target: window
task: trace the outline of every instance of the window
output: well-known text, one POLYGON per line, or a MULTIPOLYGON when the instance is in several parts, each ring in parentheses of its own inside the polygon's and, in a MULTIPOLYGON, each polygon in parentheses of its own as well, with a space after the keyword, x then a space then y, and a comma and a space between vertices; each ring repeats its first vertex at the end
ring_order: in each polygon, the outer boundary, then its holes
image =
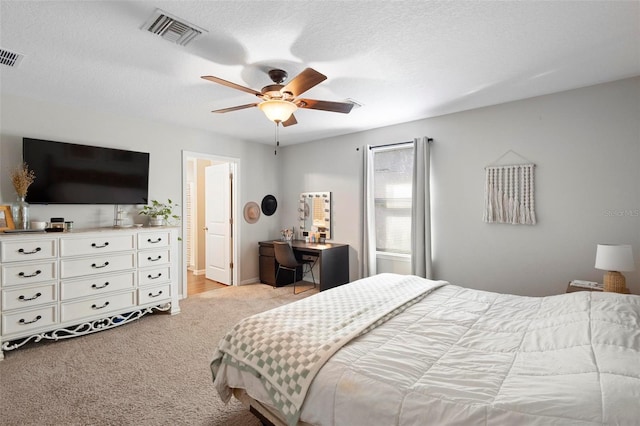
POLYGON ((411 219, 412 197, 413 151, 413 143, 408 143, 385 148, 375 149, 373 162, 374 170, 374 186, 376 233, 376 251, 393 254, 411 255, 411 219))

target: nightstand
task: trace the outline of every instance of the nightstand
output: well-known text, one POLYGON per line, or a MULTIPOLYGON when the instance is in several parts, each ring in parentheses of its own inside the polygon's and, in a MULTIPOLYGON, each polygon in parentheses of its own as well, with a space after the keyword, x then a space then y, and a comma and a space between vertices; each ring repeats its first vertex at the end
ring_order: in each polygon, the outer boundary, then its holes
MULTIPOLYGON (((592 291, 603 292, 603 290, 602 289, 581 287, 571 286, 569 283, 567 286, 566 293, 569 293, 583 291, 592 291)), ((627 289, 626 294, 632 294, 628 288, 627 289)))
POLYGON ((569 293, 583 291, 592 291, 603 292, 603 290, 598 288, 589 288, 583 287, 571 286, 570 283, 567 286, 566 293, 569 293))

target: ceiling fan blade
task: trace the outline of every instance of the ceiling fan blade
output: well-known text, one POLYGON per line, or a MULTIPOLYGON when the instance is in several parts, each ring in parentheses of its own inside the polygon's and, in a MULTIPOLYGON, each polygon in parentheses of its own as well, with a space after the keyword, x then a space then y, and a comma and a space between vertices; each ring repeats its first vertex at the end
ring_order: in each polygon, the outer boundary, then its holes
POLYGON ((232 88, 246 92, 257 96, 262 97, 262 93, 250 88, 243 86, 237 84, 214 76, 202 76, 203 79, 223 85, 232 88))
POLYGON ((295 98, 321 82, 327 79, 327 77, 311 68, 306 68, 281 89, 281 92, 290 92, 295 98))
POLYGON ((301 108, 313 109, 334 112, 345 113, 345 114, 350 112, 354 105, 353 103, 347 102, 340 102, 326 101, 310 99, 298 99, 296 103, 301 108))
POLYGON ((248 104, 232 107, 220 109, 212 111, 214 113, 223 113, 235 111, 253 107, 257 107, 258 103, 251 103, 253 104, 248 104))
POLYGON ((289 119, 285 120, 287 121, 282 122, 283 127, 286 127, 297 124, 297 121, 294 115, 292 114, 289 119))

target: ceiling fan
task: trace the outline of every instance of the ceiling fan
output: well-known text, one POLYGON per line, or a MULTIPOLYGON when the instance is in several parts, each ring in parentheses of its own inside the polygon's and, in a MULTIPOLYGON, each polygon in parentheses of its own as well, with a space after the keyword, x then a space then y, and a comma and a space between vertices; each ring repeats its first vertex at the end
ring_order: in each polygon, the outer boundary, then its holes
POLYGON ((293 114, 298 108, 312 109, 343 113, 349 113, 355 104, 348 102, 339 102, 300 98, 299 96, 326 79, 326 76, 311 68, 306 68, 286 84, 282 84, 289 77, 286 71, 279 69, 270 69, 268 74, 274 84, 267 85, 259 91, 213 76, 202 76, 201 78, 255 95, 263 101, 215 110, 214 113, 224 113, 254 107, 260 108, 270 120, 285 127, 297 124, 297 120, 293 114))

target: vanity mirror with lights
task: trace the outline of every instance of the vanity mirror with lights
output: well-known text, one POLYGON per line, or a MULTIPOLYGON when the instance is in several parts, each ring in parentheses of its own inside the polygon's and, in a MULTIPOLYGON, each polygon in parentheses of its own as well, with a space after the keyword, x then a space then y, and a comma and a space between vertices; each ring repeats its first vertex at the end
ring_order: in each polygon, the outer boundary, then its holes
POLYGON ((331 192, 306 192, 300 194, 299 205, 299 216, 300 228, 302 232, 316 232, 326 234, 327 240, 332 238, 331 231, 331 192))

